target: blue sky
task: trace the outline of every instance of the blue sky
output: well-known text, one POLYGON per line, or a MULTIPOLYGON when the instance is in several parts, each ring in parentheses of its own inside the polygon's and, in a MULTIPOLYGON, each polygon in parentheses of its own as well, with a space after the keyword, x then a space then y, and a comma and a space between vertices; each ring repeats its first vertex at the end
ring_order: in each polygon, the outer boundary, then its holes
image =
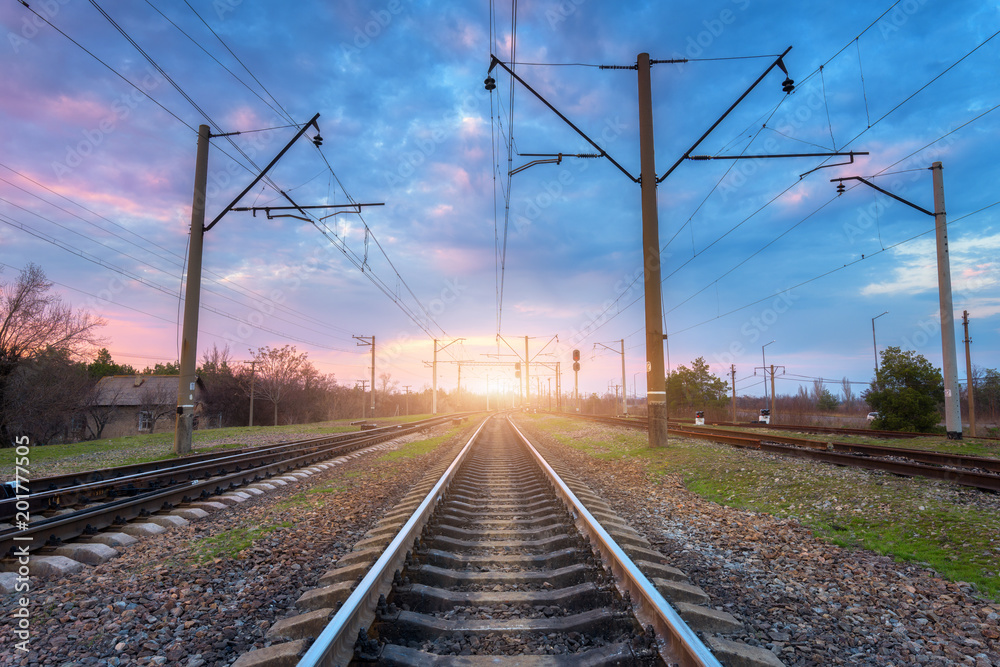
MULTIPOLYGON (((180 290, 190 218, 197 126, 244 134, 211 141, 208 217, 213 219, 294 134, 295 128, 318 112, 323 148, 300 139, 241 205, 283 205, 277 186, 300 204, 385 203, 318 221, 230 212, 206 235, 199 349, 228 344, 238 360, 260 346, 294 344, 345 385, 367 376, 368 354, 351 336, 377 336, 378 370, 417 390, 430 383, 431 339, 457 340, 440 358, 488 361, 525 344, 568 372, 572 348, 582 350, 581 390, 603 392, 621 379, 620 358, 596 343, 626 347, 626 384, 644 392, 644 351, 638 186, 606 160, 568 159, 506 176, 532 153, 587 153, 594 149, 521 87, 496 68, 493 95, 482 87, 492 53, 511 60, 511 5, 393 0, 370 2, 98 2, 49 0, 26 7, 12 0, 0 6, 4 43, 0 45, 0 261, 6 281, 29 261, 41 265, 64 300, 106 317, 108 345, 116 359, 139 366, 177 358, 180 290), (497 256, 506 229, 501 305, 497 256)), ((824 158, 683 162, 658 188, 664 307, 672 367, 702 355, 723 378, 734 363, 739 393, 761 395, 761 348, 783 370, 778 393, 794 393, 798 380, 870 381, 874 362, 871 319, 877 315, 877 343, 914 349, 941 366, 933 219, 852 181, 840 198, 830 178, 859 175, 925 208, 933 208, 930 163, 943 162, 956 319, 970 312, 975 365, 1000 367, 1000 282, 997 171, 1000 3, 966 0, 831 4, 716 0, 698 3, 518 2, 515 51, 517 73, 634 175, 639 169, 635 71, 593 67, 634 64, 638 53, 691 62, 654 65, 652 76, 657 173, 674 163, 781 53, 797 88, 786 97, 776 68, 694 152, 706 155, 870 151, 853 164, 819 169, 824 158)), ((511 372, 468 366, 462 378, 476 388, 511 372)), ((439 368, 440 386, 453 388, 455 364, 439 368)), ((965 378, 959 323, 959 378, 965 378)))

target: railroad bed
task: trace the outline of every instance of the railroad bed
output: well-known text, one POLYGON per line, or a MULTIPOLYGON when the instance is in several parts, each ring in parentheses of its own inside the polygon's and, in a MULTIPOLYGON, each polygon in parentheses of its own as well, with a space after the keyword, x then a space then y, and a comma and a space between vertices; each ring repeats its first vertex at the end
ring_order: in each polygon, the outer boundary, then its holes
POLYGON ((484 665, 515 660, 517 665, 781 665, 772 652, 723 639, 718 634, 746 633, 742 623, 727 613, 704 607, 709 597, 612 513, 609 507, 577 483, 567 484, 505 416, 486 420, 446 470, 437 470, 359 543, 320 579, 321 588, 305 593, 296 604, 306 613, 277 622, 268 634, 272 641, 292 640, 242 655, 235 667, 277 665, 304 653, 298 667, 353 664, 422 665, 484 665))
POLYGON ((385 604, 381 604, 367 644, 361 644, 356 663, 372 660, 390 664, 428 664, 428 654, 497 656, 562 654, 569 664, 662 664, 628 605, 616 591, 609 573, 600 565, 541 470, 519 446, 507 424, 492 420, 442 500, 385 604))

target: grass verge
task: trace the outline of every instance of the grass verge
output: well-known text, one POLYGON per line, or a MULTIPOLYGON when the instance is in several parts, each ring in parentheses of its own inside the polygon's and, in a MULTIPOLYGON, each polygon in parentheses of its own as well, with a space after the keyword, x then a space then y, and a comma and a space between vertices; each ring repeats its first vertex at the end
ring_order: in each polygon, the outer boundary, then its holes
POLYGON ((1000 601, 1000 505, 995 496, 934 480, 900 477, 883 473, 844 468, 747 451, 704 441, 671 440, 670 448, 649 449, 644 431, 627 432, 563 417, 534 416, 531 422, 564 444, 601 459, 626 459, 644 466, 650 476, 677 475, 692 492, 722 505, 796 519, 823 539, 847 548, 865 548, 901 561, 925 564, 949 580, 970 582, 986 597, 1000 601))

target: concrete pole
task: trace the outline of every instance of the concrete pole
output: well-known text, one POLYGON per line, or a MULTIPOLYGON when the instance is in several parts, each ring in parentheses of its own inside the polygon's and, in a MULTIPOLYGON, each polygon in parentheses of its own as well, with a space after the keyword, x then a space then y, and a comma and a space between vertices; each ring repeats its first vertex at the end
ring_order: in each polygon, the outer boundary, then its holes
POLYGON ((530 385, 529 362, 529 338, 526 334, 525 339, 525 357, 524 368, 525 390, 525 409, 530 410, 530 385))
POLYGON ((969 410, 970 432, 970 437, 976 437, 975 403, 971 359, 970 346, 971 341, 969 337, 968 326, 969 320, 968 315, 968 311, 963 311, 963 325, 965 337, 964 341, 966 357, 967 377, 967 391, 969 410))
POLYGON ((578 377, 579 371, 574 370, 574 403, 577 413, 581 413, 580 407, 580 403, 578 387, 578 377))
POLYGON ((457 384, 455 404, 455 409, 460 411, 461 391, 461 364, 459 361, 457 364, 457 384))
POLYGON ((175 430, 174 453, 179 456, 188 454, 192 451, 193 424, 195 400, 198 321, 199 316, 206 195, 210 130, 208 125, 200 125, 198 137, 194 190, 191 217, 191 227, 183 325, 175 430))
POLYGON ((934 162, 931 167, 933 178, 939 293, 942 340, 945 410, 947 439, 962 440, 962 427, 957 372, 957 357, 948 244, 946 214, 943 181, 943 170, 941 162, 934 162))
POLYGON ((628 408, 626 386, 625 350, 624 345, 624 339, 621 339, 622 375, 622 403, 623 413, 627 418, 628 414, 628 408))
POLYGON ((649 444, 653 447, 666 446, 668 437, 665 375, 664 371, 661 290, 660 254, 657 200, 649 53, 640 53, 637 58, 641 180, 641 197, 646 341, 646 356, 649 444))
POLYGON ((437 416, 437 344, 438 340, 434 338, 433 342, 434 348, 432 366, 432 414, 437 416))
POLYGON ((375 402, 375 336, 371 335, 371 354, 372 358, 371 363, 371 415, 374 419, 376 415, 375 402))

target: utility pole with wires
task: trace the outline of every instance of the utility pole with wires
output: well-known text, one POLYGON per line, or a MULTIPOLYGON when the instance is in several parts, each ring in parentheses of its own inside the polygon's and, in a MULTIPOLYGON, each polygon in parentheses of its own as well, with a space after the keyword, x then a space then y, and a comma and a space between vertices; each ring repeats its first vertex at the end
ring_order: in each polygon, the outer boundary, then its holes
POLYGON ((438 348, 439 339, 433 339, 432 381, 432 414, 435 415, 438 413, 437 406, 437 353, 460 341, 464 341, 464 338, 458 338, 438 348))
MULTIPOLYGON (((261 181, 278 161, 309 128, 314 127, 317 132, 311 141, 319 148, 323 141, 319 130, 317 113, 299 129, 295 135, 237 197, 216 216, 209 224, 205 226, 209 148, 211 138, 229 136, 240 132, 212 134, 208 125, 199 125, 193 197, 183 320, 174 443, 174 453, 179 456, 191 453, 194 421, 197 353, 197 338, 200 303, 204 234, 217 224, 253 188, 261 181)), ((305 214, 302 207, 298 206, 287 193, 279 189, 280 194, 297 210, 305 214)), ((369 204, 350 204, 358 209, 369 204)), ((321 208, 338 208, 332 204, 321 208)))
MULTIPOLYGON (((508 65, 492 54, 484 85, 487 91, 496 90, 496 81, 490 74, 496 66, 505 71, 599 152, 595 154, 572 154, 532 155, 551 159, 536 160, 522 167, 508 170, 509 176, 535 164, 556 163, 567 157, 605 158, 633 182, 640 185, 641 196, 645 316, 647 389, 649 417, 648 435, 650 447, 666 446, 668 436, 665 368, 664 363, 664 326, 661 299, 661 269, 656 186, 664 180, 686 159, 704 159, 690 155, 775 67, 786 73, 781 88, 787 95, 794 90, 794 82, 789 77, 782 58, 790 51, 790 47, 785 50, 680 158, 661 176, 657 177, 655 166, 650 69, 650 65, 664 63, 687 63, 688 59, 651 60, 648 53, 639 53, 635 65, 601 65, 599 69, 636 70, 638 74, 639 127, 640 143, 640 177, 633 175, 520 77, 508 65)), ((712 156, 711 159, 752 159, 757 158, 849 156, 852 162, 855 155, 867 154, 855 151, 850 153, 832 152, 784 155, 766 155, 712 156)))
POLYGON ((375 336, 360 336, 354 335, 353 338, 359 341, 356 346, 371 346, 371 351, 371 414, 374 418, 376 412, 375 397, 375 336))
POLYGON ((251 378, 250 397, 249 420, 248 426, 253 427, 254 407, 255 372, 255 367, 259 360, 253 359, 255 360, 241 362, 242 364, 251 364, 251 378))
POLYGON ((409 414, 408 403, 409 391, 411 387, 410 385, 403 386, 405 394, 405 413, 407 417, 409 414))
MULTIPOLYGON (((594 347, 600 346, 617 354, 621 354, 622 380, 622 387, 626 386, 625 352, 624 343, 624 339, 620 339, 620 350, 617 350, 604 343, 594 343, 594 347)), ((628 415, 628 410, 627 399, 623 390, 621 403, 622 413, 627 417, 628 415)))
POLYGON ((356 388, 361 388, 361 407, 362 413, 361 415, 362 419, 366 419, 365 408, 366 401, 365 400, 365 395, 367 388, 368 380, 356 380, 356 388))
POLYGON ((736 403, 736 371, 735 364, 731 364, 730 374, 731 378, 732 386, 732 420, 735 425, 737 420, 736 403))
POLYGON ((844 181, 855 180, 935 219, 936 248, 939 294, 939 303, 942 349, 942 372, 944 383, 944 401, 947 439, 962 440, 962 424, 957 369, 957 357, 947 224, 943 178, 943 164, 935 161, 929 168, 932 173, 934 211, 928 210, 890 192, 859 176, 842 177, 829 180, 838 183, 837 189, 838 195, 845 193, 844 181))
POLYGON ((971 437, 976 437, 976 431, 975 402, 974 391, 974 381, 971 361, 970 344, 972 342, 969 336, 969 315, 967 310, 963 310, 963 317, 964 339, 967 374, 967 391, 970 432, 971 437))

